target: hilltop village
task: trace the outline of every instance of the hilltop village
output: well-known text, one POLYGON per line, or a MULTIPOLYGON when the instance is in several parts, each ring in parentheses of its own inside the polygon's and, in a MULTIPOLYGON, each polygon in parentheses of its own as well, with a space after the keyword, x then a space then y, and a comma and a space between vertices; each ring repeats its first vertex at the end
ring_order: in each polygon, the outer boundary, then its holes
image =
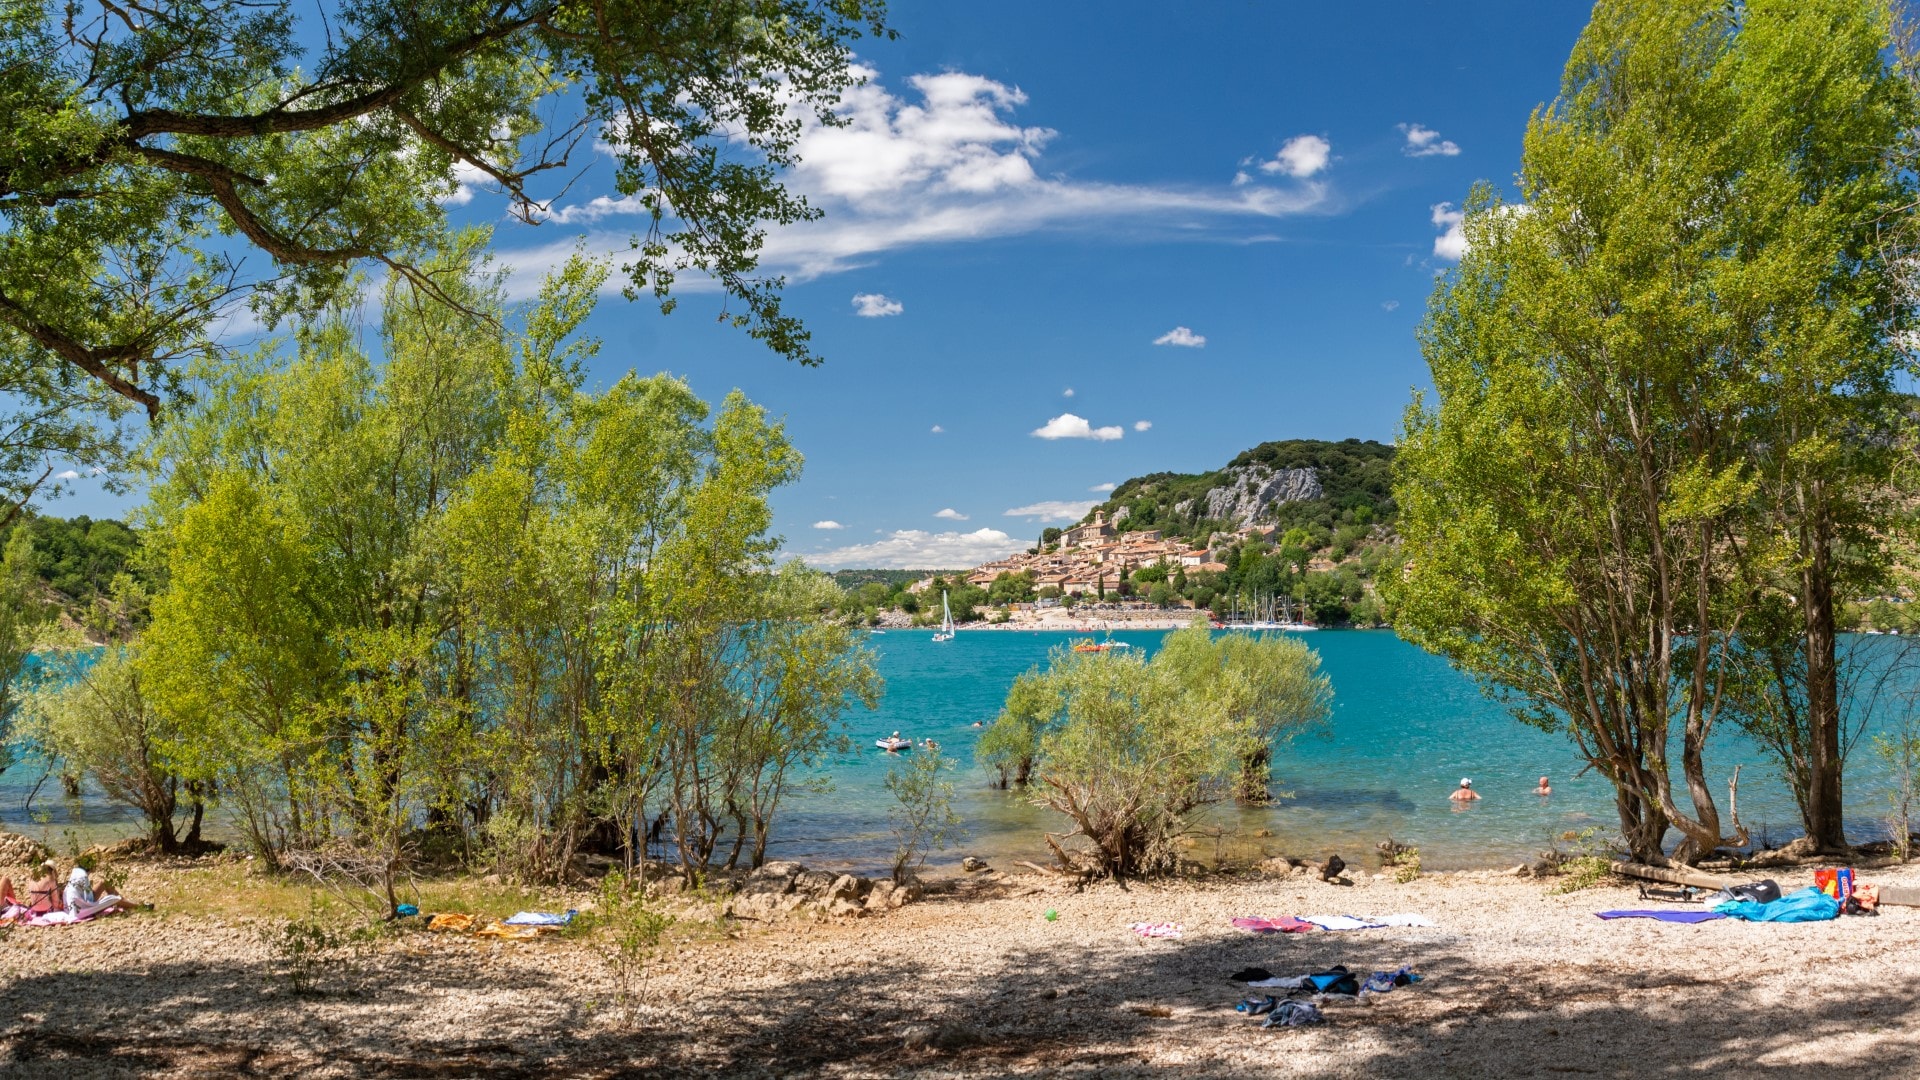
MULTIPOLYGON (((1198 572, 1224 573, 1228 566, 1213 559, 1211 547, 1195 547, 1182 540, 1164 538, 1158 529, 1133 530, 1120 534, 1102 511, 1096 511, 1091 522, 1063 531, 1055 542, 1031 552, 984 564, 967 573, 964 580, 977 588, 988 589, 1003 575, 1027 574, 1036 590, 1058 590, 1057 596, 1101 596, 1140 570, 1154 566, 1198 572)), ((1250 527, 1242 530, 1243 536, 1270 536, 1273 529, 1250 527)))

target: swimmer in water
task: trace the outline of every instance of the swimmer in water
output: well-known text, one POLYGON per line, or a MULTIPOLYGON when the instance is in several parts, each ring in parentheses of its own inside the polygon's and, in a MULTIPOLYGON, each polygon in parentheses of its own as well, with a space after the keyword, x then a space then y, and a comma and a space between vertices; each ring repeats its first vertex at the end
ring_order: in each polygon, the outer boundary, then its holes
POLYGON ((1552 792, 1550 784, 1550 780, 1548 776, 1541 776, 1537 786, 1533 793, 1539 796, 1550 796, 1552 792))
POLYGON ((1460 781, 1460 785, 1450 796, 1451 800, 1457 802, 1467 802, 1477 800, 1481 798, 1472 788, 1472 779, 1464 778, 1460 781))

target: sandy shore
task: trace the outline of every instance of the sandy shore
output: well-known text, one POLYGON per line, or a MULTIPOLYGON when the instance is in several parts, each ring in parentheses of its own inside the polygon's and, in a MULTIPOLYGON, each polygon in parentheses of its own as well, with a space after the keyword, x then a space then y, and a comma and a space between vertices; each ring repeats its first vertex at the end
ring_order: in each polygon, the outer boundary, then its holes
MULTIPOLYGON (((316 996, 295 996, 271 974, 271 957, 249 921, 155 914, 120 917, 63 930, 14 930, 0 946, 0 1072, 11 1077, 265 1075, 308 1076, 786 1076, 1214 1076, 1809 1075, 1814 1068, 1896 1076, 1920 1072, 1920 1030, 1910 961, 1920 944, 1920 908, 1803 926, 1596 920, 1597 909, 1642 906, 1631 887, 1612 885, 1556 896, 1548 883, 1492 874, 1448 874, 1403 885, 1363 875, 1349 888, 1305 878, 1225 879, 1077 892, 1036 875, 969 879, 895 913, 827 923, 744 924, 681 945, 650 977, 637 1030, 615 1016, 604 959, 592 943, 551 938, 507 945, 407 932, 365 958, 329 965, 316 996), (1263 1030, 1231 1009, 1244 990, 1226 976, 1248 964, 1291 975, 1339 964, 1363 971, 1412 965, 1426 981, 1355 1005, 1331 1005, 1321 1027, 1263 1030), (1230 928, 1234 915, 1421 912, 1438 927, 1255 937, 1230 928), (1126 925, 1153 919, 1185 924, 1180 940, 1141 940, 1126 925)), ((1887 883, 1920 884, 1920 866, 1866 875, 1887 883)), ((1805 870, 1775 873, 1786 886, 1811 878, 1805 870)))

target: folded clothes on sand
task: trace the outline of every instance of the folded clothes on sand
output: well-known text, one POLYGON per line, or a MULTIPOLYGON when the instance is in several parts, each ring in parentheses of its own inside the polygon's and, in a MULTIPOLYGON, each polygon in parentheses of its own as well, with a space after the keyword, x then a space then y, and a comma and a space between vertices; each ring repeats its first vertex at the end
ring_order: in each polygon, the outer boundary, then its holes
POLYGON ((1287 1000, 1279 1003, 1267 1015, 1261 1026, 1268 1027, 1298 1026, 1321 1023, 1325 1019, 1317 1007, 1304 1001, 1287 1000))
POLYGON ((1727 916, 1716 911, 1690 911, 1659 909, 1647 910, 1616 910, 1597 912, 1597 917, 1608 920, 1628 918, 1642 918, 1675 923, 1692 924, 1726 918, 1727 916))

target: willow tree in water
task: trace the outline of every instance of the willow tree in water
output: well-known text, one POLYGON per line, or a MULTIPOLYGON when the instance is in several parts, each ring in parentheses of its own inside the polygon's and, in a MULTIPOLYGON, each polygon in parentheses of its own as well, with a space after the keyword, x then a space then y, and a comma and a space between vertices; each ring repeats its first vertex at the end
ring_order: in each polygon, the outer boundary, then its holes
MULTIPOLYGON (((1842 477, 1859 486, 1843 449, 1849 415, 1871 421, 1882 397, 1857 395, 1892 376, 1887 273, 1866 234, 1901 192, 1891 158, 1913 113, 1902 82, 1885 66, 1886 10, 1875 3, 1658 3, 1602 2, 1570 59, 1560 99, 1534 116, 1525 142, 1519 204, 1479 188, 1467 208, 1465 258, 1437 289, 1421 338, 1439 401, 1409 409, 1396 486, 1408 565, 1392 590, 1402 631, 1477 678, 1527 721, 1569 733, 1588 761, 1614 784, 1624 839, 1636 858, 1659 860, 1669 825, 1683 833, 1682 858, 1747 839, 1736 818, 1723 818, 1704 755, 1715 722, 1749 709, 1753 650, 1781 620, 1759 616, 1782 581, 1830 591, 1842 477), (1825 504, 1807 494, 1815 480, 1829 481, 1825 504), (1678 786, 1668 747, 1679 729, 1678 786), (1811 400, 1786 406, 1783 385, 1811 400)), ((1831 649, 1809 622, 1807 646, 1830 660, 1831 649)))

